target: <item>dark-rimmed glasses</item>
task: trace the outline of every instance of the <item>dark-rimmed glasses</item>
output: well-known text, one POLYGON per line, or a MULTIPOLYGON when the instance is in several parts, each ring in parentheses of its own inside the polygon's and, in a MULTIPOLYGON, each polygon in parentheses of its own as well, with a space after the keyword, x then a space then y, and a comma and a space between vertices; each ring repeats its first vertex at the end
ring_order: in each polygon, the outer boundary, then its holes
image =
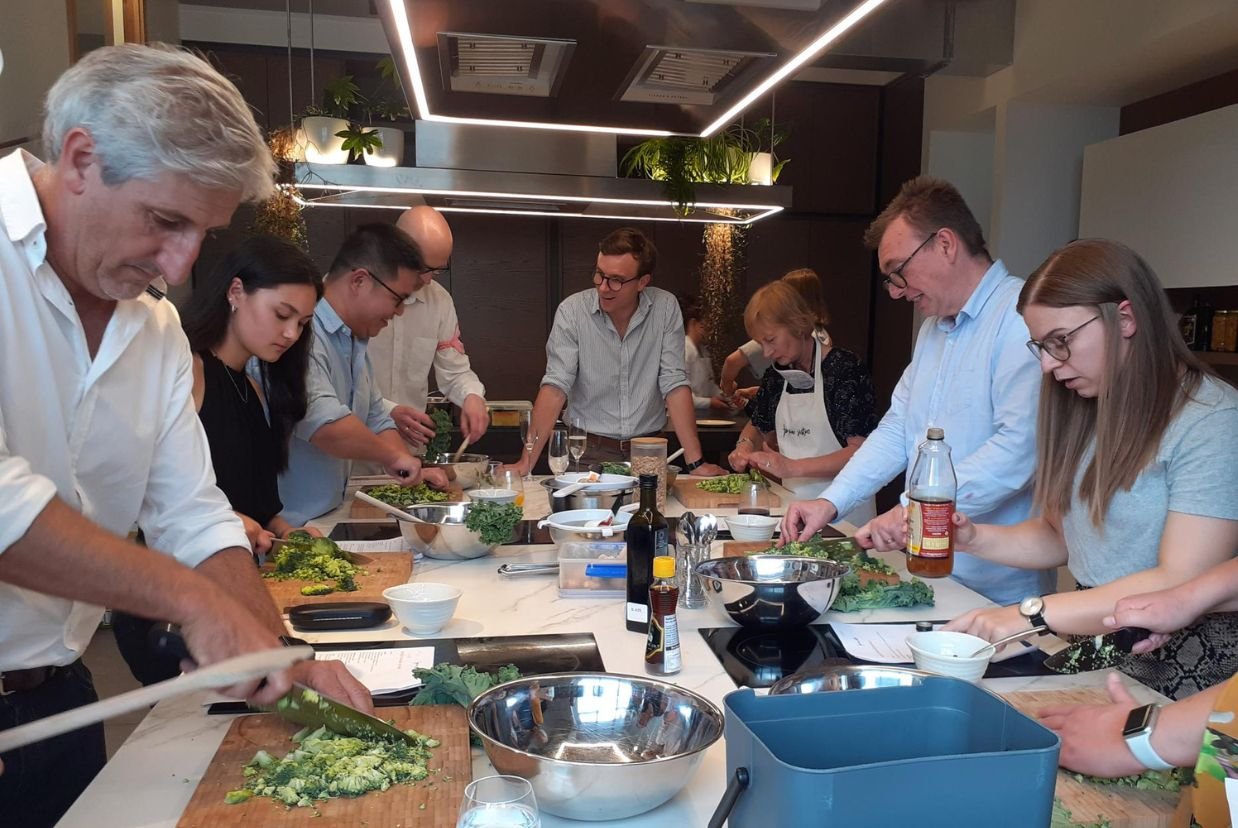
POLYGON ((1038 361, 1042 360, 1044 353, 1048 353, 1055 361, 1064 362, 1070 360, 1071 352, 1069 346, 1069 340, 1084 327, 1102 316, 1098 314, 1071 330, 1063 334, 1048 337, 1042 341, 1031 339, 1027 341, 1026 345, 1029 350, 1038 361))
POLYGON ((892 287, 900 290, 908 288, 908 283, 906 279, 903 275, 903 271, 917 253, 925 247, 932 240, 937 236, 940 230, 935 230, 896 268, 883 276, 883 286, 887 288, 892 287))
POLYGON ((607 288, 613 292, 620 291, 626 284, 638 280, 640 276, 636 276, 626 279, 608 275, 595 268, 592 274, 592 281, 595 286, 601 286, 605 281, 607 288))
POLYGON ((406 303, 410 296, 402 295, 394 290, 384 281, 367 269, 365 272, 370 276, 370 278, 381 286, 395 298, 397 309, 406 303))

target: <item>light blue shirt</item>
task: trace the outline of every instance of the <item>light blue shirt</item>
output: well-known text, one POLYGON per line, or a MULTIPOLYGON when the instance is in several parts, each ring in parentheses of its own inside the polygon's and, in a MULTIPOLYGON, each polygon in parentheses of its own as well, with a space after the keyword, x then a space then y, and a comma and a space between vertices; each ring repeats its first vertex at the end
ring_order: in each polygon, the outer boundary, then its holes
POLYGON ((319 428, 353 413, 375 434, 396 427, 390 415, 394 405, 384 399, 374 377, 365 339, 357 339, 324 297, 316 306, 313 322, 313 337, 306 380, 308 404, 306 416, 295 426, 290 448, 289 467, 279 478, 279 493, 284 506, 283 516, 294 526, 330 511, 341 503, 351 469, 351 461, 331 457, 308 442, 319 428))
MULTIPOLYGON (((911 361, 895 389, 888 412, 821 497, 833 502, 841 515, 876 492, 901 472, 908 473, 929 426, 943 427, 958 481, 957 508, 975 522, 1009 525, 1028 519, 1032 510, 1031 482, 1035 463, 1035 433, 1041 368, 1025 347, 1030 334, 1015 306, 1024 281, 1010 275, 1000 260, 990 267, 960 312, 954 318, 930 317, 923 322, 911 361)), ((1024 570, 998 565, 956 551, 953 578, 1003 606, 1053 590, 1053 571, 1024 570)))

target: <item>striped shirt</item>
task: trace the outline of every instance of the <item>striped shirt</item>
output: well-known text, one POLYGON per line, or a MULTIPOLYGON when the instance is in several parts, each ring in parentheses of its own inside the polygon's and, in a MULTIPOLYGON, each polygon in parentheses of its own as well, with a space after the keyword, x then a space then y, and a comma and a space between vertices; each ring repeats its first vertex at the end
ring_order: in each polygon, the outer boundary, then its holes
POLYGON ((589 289, 570 296, 559 305, 547 344, 547 370, 541 382, 559 388, 568 398, 568 417, 580 417, 589 433, 620 439, 661 431, 666 423, 665 397, 674 389, 688 385, 684 360, 684 331, 681 311, 673 294, 649 286, 640 293, 638 306, 622 339, 609 316, 600 308, 597 290, 589 289))

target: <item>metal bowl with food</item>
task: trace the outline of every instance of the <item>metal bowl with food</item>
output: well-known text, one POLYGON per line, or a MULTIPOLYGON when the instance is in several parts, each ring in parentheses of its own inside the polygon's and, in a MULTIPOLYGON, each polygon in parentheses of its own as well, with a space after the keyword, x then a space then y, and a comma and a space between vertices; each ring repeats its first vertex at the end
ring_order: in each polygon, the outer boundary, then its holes
POLYGON ((441 469, 445 472, 450 483, 463 489, 472 489, 482 484, 489 459, 488 455, 481 454, 461 453, 457 459, 453 453, 441 453, 432 458, 428 457, 424 459, 424 467, 441 469))
POLYGON ((594 509, 612 510, 617 500, 620 506, 635 500, 635 484, 630 484, 604 488, 592 487, 578 490, 561 497, 554 497, 554 491, 565 486, 557 482, 552 478, 541 480, 541 485, 546 489, 552 512, 563 512, 571 510, 594 509))
POLYGON ((489 544, 483 543, 479 534, 464 524, 472 504, 460 502, 411 506, 405 510, 412 520, 398 520, 402 535, 413 551, 434 559, 451 560, 465 560, 481 557, 491 553, 498 543, 489 544))
POLYGON ((838 596, 842 579, 850 570, 847 566, 826 559, 765 555, 709 559, 698 564, 695 571, 702 580, 709 600, 718 603, 734 621, 743 626, 771 629, 801 626, 815 621, 828 610, 838 596))
POLYGON ((538 528, 548 528, 553 542, 559 544, 570 541, 623 541, 627 524, 631 518, 631 514, 626 512, 614 514, 608 509, 581 509, 558 512, 538 523, 538 528), (607 526, 599 525, 604 521, 611 521, 607 526))
POLYGON ((595 821, 625 819, 651 810, 675 796, 689 781, 707 749, 722 737, 724 721, 721 711, 708 700, 689 690, 649 678, 604 673, 563 673, 524 678, 494 687, 478 696, 468 707, 468 721, 498 773, 521 776, 531 781, 540 810, 564 818, 595 821))
POLYGON ((860 665, 843 665, 795 674, 781 679, 769 688, 769 695, 802 694, 851 690, 862 690, 889 687, 917 686, 932 675, 927 672, 913 669, 873 664, 860 665))

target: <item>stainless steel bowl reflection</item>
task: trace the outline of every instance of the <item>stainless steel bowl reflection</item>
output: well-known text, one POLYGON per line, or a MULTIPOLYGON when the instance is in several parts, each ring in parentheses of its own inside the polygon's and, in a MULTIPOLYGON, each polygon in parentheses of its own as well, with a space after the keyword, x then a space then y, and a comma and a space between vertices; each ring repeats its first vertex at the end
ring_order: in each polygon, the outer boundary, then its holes
POLYGON ((875 665, 851 665, 833 667, 791 675, 780 680, 770 687, 769 695, 804 694, 849 690, 861 690, 888 687, 914 686, 920 684, 932 674, 915 669, 875 665))
POLYGON ((705 750, 722 737, 724 720, 719 708, 691 691, 655 679, 604 673, 571 673, 528 677, 494 687, 478 696, 467 709, 470 728, 481 740, 498 773, 518 775, 531 781, 540 810, 565 818, 596 821, 621 819, 644 813, 666 802, 688 783, 705 750))
POLYGON ((481 557, 490 553, 498 544, 484 544, 478 533, 464 525, 471 503, 456 503, 428 504, 408 507, 405 511, 411 516, 411 521, 398 520, 403 537, 415 553, 421 553, 430 558, 448 560, 465 560, 481 557))
POLYGON ((696 568, 711 602, 719 602, 728 615, 740 625, 772 629, 800 626, 814 622, 829 609, 838 595, 843 577, 850 570, 845 565, 817 558, 801 558, 773 555, 754 555, 713 559, 702 562, 696 568))
POLYGON ((542 480, 541 485, 546 489, 552 512, 557 512, 580 509, 603 509, 612 510, 617 500, 621 506, 633 502, 635 497, 635 484, 599 490, 582 489, 559 498, 552 497, 554 490, 565 486, 555 482, 553 478, 542 480))
POLYGON ((477 488, 481 484, 490 456, 482 454, 462 453, 458 460, 453 460, 454 453, 442 453, 432 458, 426 458, 424 465, 428 468, 437 468, 443 470, 451 483, 463 489, 477 488))

